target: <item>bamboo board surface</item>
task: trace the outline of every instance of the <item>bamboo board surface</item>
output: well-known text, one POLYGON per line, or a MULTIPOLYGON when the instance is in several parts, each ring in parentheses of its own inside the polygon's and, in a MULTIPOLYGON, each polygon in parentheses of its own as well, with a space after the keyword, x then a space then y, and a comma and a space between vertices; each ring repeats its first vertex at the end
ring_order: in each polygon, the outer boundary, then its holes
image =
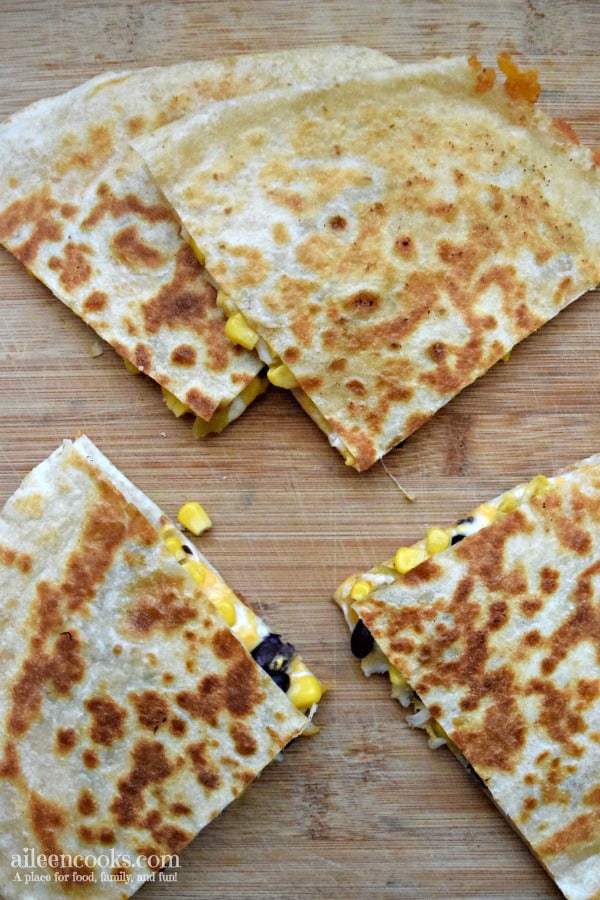
MULTIPOLYGON (((112 350, 92 358, 93 333, 4 252, 0 253, 0 496, 5 499, 29 470, 65 438, 83 430, 131 478, 171 515, 189 497, 202 498, 216 525, 200 546, 232 585, 253 601, 272 627, 294 641, 312 667, 334 687, 318 714, 323 730, 315 739, 299 741, 185 851, 176 884, 147 885, 140 896, 174 898, 438 898, 547 898, 558 892, 497 812, 446 751, 429 752, 422 735, 409 729, 382 679, 365 680, 350 655, 346 630, 329 597, 341 578, 389 555, 397 545, 419 538, 425 526, 455 520, 474 504, 538 472, 551 472, 600 449, 600 311, 597 292, 582 299, 516 349, 509 364, 499 364, 385 460, 387 467, 418 498, 412 506, 404 501, 380 464, 361 476, 348 469, 290 397, 274 390, 221 437, 198 445, 187 423, 168 414, 153 383, 127 375, 112 350)), ((4 117, 28 102, 66 89, 102 71, 335 41, 369 44, 407 62, 443 53, 478 52, 486 63, 502 48, 516 50, 541 70, 544 108, 569 118, 586 144, 600 146, 599 4, 593 2, 344 2, 261 0, 219 2, 0 0, 0 115, 4 117)))

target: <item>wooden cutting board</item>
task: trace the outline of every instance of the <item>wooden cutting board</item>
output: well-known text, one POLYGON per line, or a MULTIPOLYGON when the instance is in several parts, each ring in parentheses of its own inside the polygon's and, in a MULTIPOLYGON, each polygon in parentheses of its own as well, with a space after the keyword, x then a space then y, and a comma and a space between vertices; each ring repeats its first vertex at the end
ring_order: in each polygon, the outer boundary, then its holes
MULTIPOLYGON (((292 638, 314 669, 333 686, 318 716, 323 730, 316 738, 300 740, 184 853, 177 884, 147 885, 145 897, 196 898, 547 898, 558 893, 522 844, 446 750, 429 751, 422 735, 407 728, 382 679, 365 680, 349 653, 347 632, 329 597, 342 577, 390 554, 399 544, 418 538, 427 525, 455 520, 475 503, 539 472, 550 472, 600 449, 600 312, 597 292, 582 299, 514 351, 510 364, 501 363, 386 460, 387 467, 417 496, 414 504, 406 503, 380 465, 360 476, 347 468, 289 396, 274 390, 220 438, 196 444, 185 421, 176 421, 166 410, 153 383, 129 376, 110 349, 93 358, 93 334, 6 254, 0 252, 0 497, 8 497, 24 474, 64 438, 84 430, 116 464, 171 515, 185 498, 201 497, 216 522, 200 545, 229 581, 255 603, 274 629, 292 638)), ((0 0, 0 115, 5 116, 26 103, 63 90, 101 71, 334 41, 364 43, 404 60, 475 51, 490 62, 499 48, 518 50, 541 71, 544 107, 571 120, 585 143, 600 146, 599 4, 592 2, 326 2, 322 0, 227 2, 0 0)))

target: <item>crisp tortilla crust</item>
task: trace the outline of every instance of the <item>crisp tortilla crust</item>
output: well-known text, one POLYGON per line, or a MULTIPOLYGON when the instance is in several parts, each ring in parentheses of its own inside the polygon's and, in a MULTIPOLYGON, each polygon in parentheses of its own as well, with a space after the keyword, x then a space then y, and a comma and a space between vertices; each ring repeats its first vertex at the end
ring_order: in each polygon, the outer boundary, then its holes
POLYGON ((352 604, 390 661, 400 671, 486 785, 498 806, 511 820, 568 898, 591 898, 600 890, 600 819, 598 815, 600 792, 600 579, 600 463, 596 457, 555 480, 548 489, 451 548, 417 567, 388 587, 375 588, 369 599, 352 604))
MULTIPOLYGON (((164 547, 158 530, 166 520, 157 508, 119 474, 86 438, 66 443, 31 473, 0 514, 0 653, 4 669, 0 694, 0 836, 4 850, 0 862, 3 896, 16 897, 21 889, 11 878, 11 855, 29 847, 49 855, 115 852, 117 857, 177 853, 234 798, 306 724, 306 720, 225 626, 204 594, 164 547)), ((88 895, 98 895, 101 871, 59 862, 51 866, 65 880, 36 884, 36 896, 60 896, 83 890, 81 876, 96 875, 96 885, 87 886, 88 895)), ((107 896, 130 895, 143 881, 101 884, 107 896)), ((135 872, 143 878, 152 869, 152 861, 135 872)))
POLYGON ((0 126, 0 242, 122 356, 170 391, 200 417, 208 421, 217 409, 230 403, 263 366, 256 356, 230 344, 223 332, 224 318, 215 303, 215 290, 180 235, 180 225, 129 144, 130 140, 215 101, 297 83, 316 83, 327 73, 337 74, 394 65, 390 59, 366 48, 325 47, 308 50, 290 51, 102 75, 65 94, 35 103, 0 126))
POLYGON ((266 342, 289 365, 301 388, 316 405, 326 427, 337 434, 362 471, 424 423, 443 404, 488 369, 514 345, 599 281, 600 180, 589 153, 519 97, 534 98, 532 73, 510 74, 507 91, 476 64, 459 59, 402 67, 387 73, 370 73, 325 89, 293 90, 220 105, 135 142, 165 194, 205 257, 207 269, 266 342))

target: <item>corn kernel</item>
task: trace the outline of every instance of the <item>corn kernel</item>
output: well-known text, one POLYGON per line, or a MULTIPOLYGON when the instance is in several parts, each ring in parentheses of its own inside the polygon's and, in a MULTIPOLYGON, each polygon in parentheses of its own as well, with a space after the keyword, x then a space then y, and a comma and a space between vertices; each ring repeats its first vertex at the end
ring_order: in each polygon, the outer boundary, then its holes
POLYGON ((183 567, 194 580, 201 586, 205 585, 207 571, 208 571, 206 566, 198 560, 194 559, 188 559, 182 563, 183 567))
POLYGON ((548 491, 551 486, 549 479, 545 475, 539 474, 532 479, 527 486, 525 493, 526 498, 529 499, 536 496, 542 496, 548 491))
POLYGON ((497 515, 498 509, 492 504, 488 503, 484 503, 477 508, 476 513, 477 513, 485 517, 488 521, 490 523, 494 521, 497 515))
POLYGON ((240 392, 239 397, 246 406, 250 404, 260 395, 266 391, 268 387, 268 383, 267 379, 260 376, 257 376, 240 392))
POLYGON ((200 249, 192 237, 188 233, 187 240, 196 258, 201 266, 204 266, 206 261, 205 255, 200 249))
POLYGON ((185 553, 181 540, 174 534, 169 534, 164 540, 164 545, 168 552, 175 556, 176 560, 180 561, 186 558, 187 554, 185 553))
POLYGON ((167 408, 178 418, 187 413, 190 412, 190 408, 175 396, 174 394, 164 387, 162 387, 162 394, 167 408))
POLYGON ((236 309, 229 296, 223 291, 218 291, 215 303, 224 313, 228 317, 232 316, 236 314, 236 309))
POLYGON ((427 558, 427 554, 423 548, 416 546, 410 547, 400 547, 397 551, 394 558, 394 567, 399 574, 405 574, 420 564, 427 558))
POLYGON ((132 363, 127 359, 123 358, 123 363, 128 373, 134 375, 140 374, 140 370, 132 363))
POLYGON ((235 629, 234 633, 237 638, 244 646, 249 652, 259 644, 259 637, 258 632, 254 624, 250 623, 235 629))
POLYGON ((298 709, 303 710, 309 709, 312 705, 319 702, 322 696, 323 692, 322 686, 316 677, 311 674, 302 674, 291 678, 290 686, 287 693, 290 700, 298 709))
POLYGON ((239 344, 249 350, 253 350, 259 340, 259 336, 249 325, 241 313, 235 313, 226 321, 225 332, 227 337, 235 344, 239 344))
POLYGON ((288 366, 282 363, 278 365, 270 367, 267 372, 267 378, 274 386, 286 389, 292 389, 298 386, 297 380, 288 366))
POLYGON ((364 601, 369 595, 371 593, 372 587, 370 583, 364 580, 359 580, 354 583, 350 592, 350 596, 353 601, 364 601))
POLYGON ((509 493, 503 496, 498 506, 499 512, 506 513, 514 511, 519 505, 519 501, 514 494, 509 493))
POLYGON ((426 536, 426 549, 428 553, 432 555, 443 551, 450 545, 450 537, 447 531, 443 529, 434 527, 429 529, 426 536))
POLYGON ((395 686, 399 687, 403 687, 407 686, 407 680, 400 672, 396 667, 389 663, 389 670, 388 670, 390 682, 395 686))
POLYGON ((224 596, 219 599, 214 601, 214 605, 218 613, 224 620, 228 626, 232 627, 236 621, 236 613, 235 606, 231 599, 225 596, 224 596))
POLYGON ((196 501, 190 501, 181 506, 178 512, 177 516, 179 523, 190 532, 196 536, 213 526, 210 518, 200 503, 196 501))

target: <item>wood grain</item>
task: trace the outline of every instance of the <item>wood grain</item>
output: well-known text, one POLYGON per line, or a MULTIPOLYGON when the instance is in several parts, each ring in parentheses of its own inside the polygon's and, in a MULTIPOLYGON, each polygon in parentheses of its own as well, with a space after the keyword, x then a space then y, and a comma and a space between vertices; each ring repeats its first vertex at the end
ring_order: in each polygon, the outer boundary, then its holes
MULTIPOLYGON (((429 752, 421 735, 409 730, 381 680, 365 681, 349 654, 346 631, 328 597, 344 575, 388 555, 398 544, 419 537, 425 525, 453 520, 477 502, 538 471, 550 472, 600 448, 599 416, 600 322, 597 293, 586 296, 518 348, 508 364, 500 364, 386 460, 390 470, 418 496, 415 504, 406 504, 380 466, 361 476, 345 468, 314 426, 284 393, 272 391, 221 438, 197 445, 187 424, 168 415, 153 384, 127 375, 110 350, 91 358, 92 333, 3 252, 0 256, 0 496, 10 495, 23 475, 66 437, 83 430, 132 478, 172 515, 185 497, 202 497, 216 524, 201 546, 233 585, 253 600, 275 630, 283 630, 333 688, 320 713, 321 735, 298 743, 186 851, 177 884, 144 887, 146 898, 396 898, 547 898, 557 893, 523 845, 446 751, 429 752)), ((599 4, 595 2, 343 2, 264 0, 245 2, 0 0, 0 116, 105 70, 334 41, 370 44, 404 61, 473 50, 489 61, 500 47, 518 50, 541 69, 546 109, 571 119, 584 141, 600 146, 599 4)))

